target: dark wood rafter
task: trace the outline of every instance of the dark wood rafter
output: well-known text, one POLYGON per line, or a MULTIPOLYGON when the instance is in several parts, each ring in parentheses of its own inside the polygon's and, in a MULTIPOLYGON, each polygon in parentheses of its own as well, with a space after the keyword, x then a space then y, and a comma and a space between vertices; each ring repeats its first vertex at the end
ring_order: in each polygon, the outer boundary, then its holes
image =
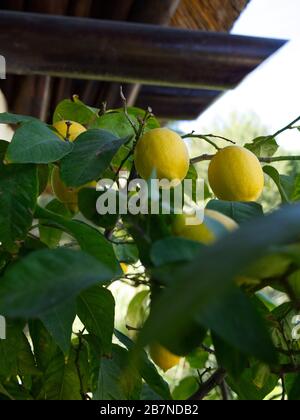
POLYGON ((137 100, 136 105, 145 109, 151 104, 154 113, 162 118, 167 120, 178 119, 182 119, 187 120, 196 119, 200 113, 206 109, 210 105, 221 95, 220 91, 214 90, 203 90, 175 88, 162 87, 144 86, 141 90, 137 100))
POLYGON ((248 74, 285 43, 285 41, 196 31, 190 31, 119 22, 110 22, 97 20, 3 11, 0 14, 0 51, 6 57, 8 72, 18 74, 39 74, 84 79, 136 82, 164 86, 172 86, 194 88, 210 88, 229 89, 234 87, 248 74))
POLYGON ((128 20, 134 22, 146 23, 150 24, 169 25, 170 21, 175 14, 180 4, 180 0, 163 0, 165 1, 157 0, 139 0, 135 1, 128 20))
MULTIPOLYGON (((168 25, 171 19, 175 13, 180 3, 180 0, 131 0, 131 8, 127 7, 126 13, 118 17, 118 20, 126 20, 130 22, 151 24, 160 25, 168 25)), ((90 93, 92 88, 96 92, 100 90, 100 95, 98 95, 98 103, 105 98, 105 100, 110 107, 116 107, 120 105, 120 92, 119 85, 112 83, 101 83, 93 81, 86 84, 87 88, 90 93)), ((123 91, 126 96, 128 105, 131 106, 135 104, 140 92, 141 84, 123 84, 123 91)), ((84 97, 88 102, 88 96, 85 91, 84 97)))
MULTIPOLYGON (((0 84, 8 100, 9 108, 15 112, 26 113, 48 120, 57 102, 76 93, 86 102, 94 106, 100 106, 105 99, 108 103, 108 108, 121 106, 118 80, 122 83, 129 105, 138 104, 145 106, 152 105, 156 112, 166 118, 196 118, 215 98, 217 94, 214 89, 210 94, 199 87, 199 74, 205 76, 202 64, 199 38, 190 33, 181 46, 177 31, 167 38, 159 39, 160 29, 152 26, 146 37, 142 27, 125 26, 111 20, 148 23, 167 26, 171 20, 171 25, 186 28, 227 31, 247 4, 249 0, 228 0, 225 5, 223 0, 109 0, 51 0, 44 2, 37 0, 2 0, 0 6, 0 54, 7 56, 9 65, 17 66, 18 60, 26 64, 23 53, 35 64, 41 59, 40 65, 44 68, 37 73, 29 68, 11 70, 22 74, 8 74, 8 79, 0 84), (43 18, 48 14, 64 16, 77 16, 94 19, 77 22, 74 28, 68 19, 67 32, 63 28, 65 21, 53 19, 49 27, 41 27, 29 17, 19 20, 17 25, 11 20, 2 23, 5 18, 1 9, 44 14, 39 25, 43 26, 43 18), (141 84, 137 83, 131 84, 124 81, 152 83, 152 73, 157 84, 174 85, 171 89, 164 87, 145 87, 140 91, 141 84), (61 68, 48 70, 47 60, 52 61, 61 68), (180 95, 176 93, 177 86, 183 86, 183 82, 194 89, 179 89, 180 95), (104 31, 102 22, 95 19, 108 19, 104 31), (67 64, 77 72, 65 72, 67 64), (21 50, 9 48, 19 42, 21 50), (108 70, 111 65, 113 71, 108 70)), ((270 49, 272 42, 267 41, 263 55, 259 56, 263 49, 264 40, 260 40, 257 57, 247 56, 250 45, 242 53, 243 45, 235 45, 236 49, 232 52, 230 44, 215 43, 220 55, 210 55, 204 44, 202 52, 207 60, 212 59, 212 64, 208 73, 223 73, 222 80, 217 81, 218 90, 221 86, 229 89, 231 80, 227 73, 228 67, 224 66, 224 54, 230 54, 229 61, 240 60, 245 75, 265 58, 280 46, 280 41, 270 49)), ((240 69, 233 67, 231 69, 234 86, 238 78, 240 69)), ((253 50, 258 47, 254 41, 253 50)))

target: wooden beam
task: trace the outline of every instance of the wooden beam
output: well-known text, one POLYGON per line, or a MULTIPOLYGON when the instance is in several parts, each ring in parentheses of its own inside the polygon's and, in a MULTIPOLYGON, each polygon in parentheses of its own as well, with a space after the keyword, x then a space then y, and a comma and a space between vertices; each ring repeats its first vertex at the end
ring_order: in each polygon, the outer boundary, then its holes
POLYGON ((167 25, 170 21, 177 9, 180 3, 180 0, 136 0, 129 16, 129 21, 143 23, 152 24, 167 25))
POLYGON ((142 88, 136 103, 137 106, 146 109, 150 106, 155 114, 160 118, 171 120, 194 120, 209 106, 218 98, 222 95, 222 91, 210 90, 201 90, 176 88, 158 87, 146 86, 142 88))
POLYGON ((207 87, 214 87, 226 89, 234 87, 248 74, 286 42, 281 40, 245 37, 232 35, 175 29, 146 25, 126 23, 15 12, 0 11, 0 53, 6 58, 8 72, 19 74, 38 74, 85 79, 115 81, 194 88, 207 87))

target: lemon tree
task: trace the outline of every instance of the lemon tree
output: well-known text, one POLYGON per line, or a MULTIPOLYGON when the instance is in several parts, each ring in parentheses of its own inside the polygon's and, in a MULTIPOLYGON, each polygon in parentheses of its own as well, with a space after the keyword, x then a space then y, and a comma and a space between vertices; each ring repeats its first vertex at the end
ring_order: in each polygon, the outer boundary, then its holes
MULTIPOLYGON (((129 107, 104 111, 89 107, 75 97, 60 102, 49 125, 31 117, 5 113, 0 115, 0 123, 15 125, 12 142, 0 141, 0 314, 6 325, 6 339, 0 340, 0 400, 114 400, 231 399, 235 400, 300 399, 300 266, 300 233, 299 174, 288 176, 277 171, 275 162, 300 160, 300 156, 279 156, 276 138, 285 131, 299 129, 299 118, 275 133, 254 139, 240 148, 233 139, 197 133, 182 135, 160 125, 152 111, 129 107), (152 178, 176 180, 177 187, 186 180, 198 181, 195 166, 209 160, 209 169, 205 178, 204 221, 186 214, 177 214, 171 205, 168 213, 122 212, 119 206, 106 215, 98 212, 98 203, 107 189, 95 187, 100 180, 109 179, 117 196, 122 196, 121 173, 139 186, 143 179, 148 185, 152 178), (267 176, 274 182, 283 205, 266 214, 259 200, 267 176), (185 140, 190 137, 209 144, 212 153, 191 157, 185 140), (129 287, 132 298, 125 308, 116 301, 116 284, 120 290, 129 287)), ((129 192, 127 199, 139 203, 138 188, 129 192)), ((164 193, 173 194, 171 186, 168 191, 160 189, 156 198, 160 204, 164 193)))

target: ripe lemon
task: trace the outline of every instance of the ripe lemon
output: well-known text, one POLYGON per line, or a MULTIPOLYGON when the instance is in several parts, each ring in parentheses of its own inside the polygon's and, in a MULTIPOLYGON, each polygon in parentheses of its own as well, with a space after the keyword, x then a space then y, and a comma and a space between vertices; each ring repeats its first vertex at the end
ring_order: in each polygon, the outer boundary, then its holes
POLYGON ((59 167, 55 166, 52 172, 51 181, 52 189, 56 197, 59 201, 63 203, 74 213, 78 212, 78 195, 79 191, 83 188, 94 188, 97 186, 97 182, 91 182, 87 184, 77 188, 73 188, 66 186, 62 180, 60 175, 60 171, 59 167))
POLYGON ((135 165, 138 173, 143 179, 148 180, 155 171, 156 173, 156 177, 161 180, 166 179, 170 181, 177 180, 182 181, 187 175, 189 168, 189 155, 187 147, 183 140, 178 134, 171 130, 166 128, 158 128, 148 131, 138 142, 135 151, 135 165))
MULTIPOLYGON (((220 213, 216 211, 205 209, 204 219, 203 223, 199 224, 187 224, 188 220, 192 217, 185 215, 178 215, 175 220, 173 227, 173 231, 175 235, 188 239, 200 242, 206 245, 212 244, 219 238, 228 232, 237 229, 238 227, 237 223, 233 220, 227 216, 220 213)), ((194 219, 196 222, 196 215, 194 219)))
POLYGON ((252 152, 242 147, 236 146, 230 146, 221 150, 215 155, 210 164, 208 173, 210 185, 215 194, 219 199, 227 201, 256 201, 260 196, 263 190, 264 184, 264 177, 262 168, 258 159, 252 152))
POLYGON ((60 169, 56 165, 52 172, 51 181, 52 189, 55 195, 58 200, 66 205, 71 211, 76 212, 78 209, 78 196, 79 188, 71 188, 66 186, 62 180, 60 176, 60 169))
POLYGON ((173 367, 179 364, 181 357, 178 356, 172 353, 164 347, 159 344, 152 344, 149 349, 150 355, 154 363, 158 366, 165 372, 172 368, 173 367))
POLYGON ((56 123, 53 126, 62 137, 72 142, 75 141, 78 136, 83 133, 87 131, 85 127, 80 124, 76 122, 72 121, 63 120, 56 123))
POLYGON ((127 274, 128 273, 128 269, 129 269, 127 264, 122 262, 121 261, 120 265, 124 274, 127 274))

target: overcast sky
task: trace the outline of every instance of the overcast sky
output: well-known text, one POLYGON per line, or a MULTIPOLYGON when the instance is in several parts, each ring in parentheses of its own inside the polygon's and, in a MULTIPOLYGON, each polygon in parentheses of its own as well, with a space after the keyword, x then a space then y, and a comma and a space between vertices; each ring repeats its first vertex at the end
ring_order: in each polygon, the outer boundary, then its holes
MULTIPOLYGON (((241 114, 252 112, 258 114, 264 125, 268 126, 272 132, 286 125, 300 114, 300 0, 251 0, 250 4, 237 22, 232 32, 237 34, 288 39, 290 42, 252 73, 233 91, 227 93, 203 114, 196 123, 183 123, 180 127, 186 131, 193 129, 198 131, 203 127, 207 128, 220 118, 224 120, 233 110, 241 114)), ((290 132, 279 137, 281 146, 289 150, 300 150, 300 133, 290 132)))

